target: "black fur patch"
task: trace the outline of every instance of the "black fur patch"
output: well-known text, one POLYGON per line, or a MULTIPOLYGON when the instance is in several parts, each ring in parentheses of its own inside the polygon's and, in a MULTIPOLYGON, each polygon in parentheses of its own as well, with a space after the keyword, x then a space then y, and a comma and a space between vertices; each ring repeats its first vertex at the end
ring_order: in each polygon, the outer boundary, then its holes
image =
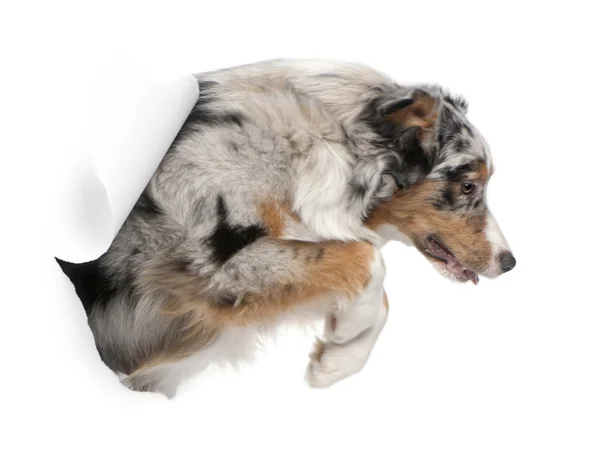
POLYGON ((442 194, 442 198, 445 203, 449 206, 453 206, 454 202, 454 197, 453 193, 452 188, 451 186, 447 186, 449 187, 445 188, 442 194))
POLYGON ((441 195, 432 200, 431 202, 438 210, 453 211, 456 207, 456 202, 451 184, 448 184, 441 193, 441 195))
MULTIPOLYGON (((448 146, 457 151, 465 151, 470 147, 470 143, 469 139, 464 137, 463 130, 472 138, 474 134, 469 124, 459 118, 457 114, 448 107, 443 107, 441 112, 440 123, 440 127, 438 135, 438 140, 441 149, 448 146)), ((449 105, 462 112, 466 112, 466 102, 461 99, 454 99, 446 97, 445 100, 449 105)))
POLYGON ((233 225, 229 224, 227 218, 227 208, 223 198, 220 194, 217 200, 218 222, 215 230, 209 241, 213 249, 213 259, 219 263, 224 263, 235 254, 245 247, 266 234, 265 229, 258 225, 245 226, 233 225))
POLYGON ((404 159, 407 164, 412 167, 416 167, 422 171, 424 175, 428 174, 431 170, 432 167, 430 158, 425 153, 419 138, 419 132, 418 128, 410 128, 403 138, 403 141, 400 145, 400 151, 403 155, 404 159))
POLYGON ((199 93, 198 99, 194 107, 184 123, 180 131, 174 141, 173 145, 177 144, 183 138, 203 126, 234 125, 240 127, 244 124, 244 118, 241 114, 233 112, 220 112, 206 107, 208 103, 214 102, 216 98, 211 91, 219 83, 212 81, 198 81, 199 93))
POLYGON ((464 151, 468 149, 470 145, 469 141, 461 137, 456 137, 452 142, 452 146, 457 152, 464 151))
POLYGON ((163 213, 161 209, 154 199, 149 194, 148 190, 144 190, 144 191, 136 203, 132 211, 146 218, 150 218, 154 217, 163 213))
POLYGON ((440 130, 438 136, 438 140, 441 148, 445 147, 449 142, 455 140, 460 135, 462 128, 466 126, 451 109, 447 107, 443 107, 441 112, 440 123, 440 130))
POLYGON ((236 295, 232 293, 227 292, 225 293, 219 294, 216 298, 214 302, 214 305, 219 308, 226 308, 233 307, 237 300, 237 296, 236 295))
POLYGON ((389 166, 383 173, 383 175, 390 175, 393 179, 398 189, 405 189, 408 185, 406 181, 405 175, 402 170, 401 165, 399 159, 395 158, 389 162, 389 166))
POLYGON ((391 176, 393 179, 398 189, 404 189, 408 186, 405 177, 400 169, 393 171, 389 170, 382 173, 387 174, 391 176))
POLYGON ((108 302, 114 295, 116 290, 101 269, 98 260, 77 264, 68 262, 55 258, 58 264, 74 285, 77 294, 81 301, 88 316, 94 306, 99 307, 105 307, 108 302))
POLYGON ((445 102, 451 106, 458 110, 458 108, 456 104, 453 99, 448 96, 445 96, 444 99, 445 102))
POLYGON ((449 181, 454 182, 459 182, 464 179, 464 176, 469 173, 475 171, 475 165, 470 162, 454 167, 446 167, 440 170, 440 174, 449 181))
POLYGON ((393 101, 385 105, 381 109, 381 113, 384 115, 389 115, 414 103, 414 99, 410 98, 398 99, 400 100, 393 101))
POLYGON ((241 127, 243 123, 243 118, 241 114, 231 113, 219 113, 208 110, 197 105, 188 117, 185 123, 196 126, 199 125, 215 126, 227 124, 237 125, 237 126, 241 127))
MULTIPOLYGON (((430 173, 432 166, 433 160, 424 150, 419 137, 419 129, 415 127, 404 127, 390 122, 380 110, 386 103, 380 99, 375 99, 367 107, 362 115, 362 120, 381 138, 373 144, 379 144, 382 150, 392 150, 398 157, 394 159, 386 159, 390 166, 386 169, 391 171, 398 187, 407 187, 409 182, 407 178, 411 175, 424 176, 430 173)), ((408 100, 401 100, 398 104, 403 105, 408 100)), ((387 91, 382 88, 382 92, 387 91)))
POLYGON ((198 102, 205 102, 211 99, 210 90, 219 84, 216 81, 200 80, 199 79, 198 84, 199 91, 198 102))

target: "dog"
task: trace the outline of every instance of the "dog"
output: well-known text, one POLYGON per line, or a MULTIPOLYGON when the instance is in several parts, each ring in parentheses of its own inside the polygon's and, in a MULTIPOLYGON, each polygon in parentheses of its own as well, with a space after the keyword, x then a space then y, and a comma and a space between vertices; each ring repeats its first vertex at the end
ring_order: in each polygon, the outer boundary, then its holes
POLYGON ((400 85, 385 75, 363 65, 337 61, 275 60, 195 75, 200 89, 198 102, 107 252, 95 261, 76 265, 59 261, 82 300, 101 360, 132 390, 159 392, 172 397, 182 381, 214 362, 247 359, 255 349, 259 337, 281 323, 324 320, 326 328, 315 344, 306 374, 309 385, 324 388, 362 369, 387 319, 388 303, 383 286, 385 267, 380 248, 391 238, 411 242, 442 274, 456 281, 477 283, 479 275, 493 278, 514 268, 516 261, 485 201, 485 187, 494 170, 489 148, 479 131, 466 119, 467 103, 436 85, 400 85))

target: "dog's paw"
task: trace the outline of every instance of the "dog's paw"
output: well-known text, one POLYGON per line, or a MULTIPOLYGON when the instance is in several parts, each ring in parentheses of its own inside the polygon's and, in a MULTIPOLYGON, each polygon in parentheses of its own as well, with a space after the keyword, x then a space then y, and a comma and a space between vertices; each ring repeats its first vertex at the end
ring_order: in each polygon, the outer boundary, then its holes
POLYGON ((366 304, 363 306, 358 306, 354 308, 351 314, 345 314, 344 316, 334 317, 325 333, 325 341, 336 344, 345 344, 358 338, 371 328, 378 315, 381 310, 381 306, 366 304))
POLYGON ((349 319, 346 317, 341 321, 336 321, 335 328, 326 333, 325 337, 327 342, 328 342, 340 345, 349 342, 358 337, 371 326, 367 323, 372 320, 365 317, 365 319, 359 319, 353 318, 349 319))
POLYGON ((326 343, 319 341, 316 346, 311 356, 311 360, 308 366, 306 374, 306 381, 313 387, 317 387, 322 388, 327 387, 342 379, 359 372, 363 367, 367 361, 369 352, 361 342, 351 342, 341 345, 326 343))

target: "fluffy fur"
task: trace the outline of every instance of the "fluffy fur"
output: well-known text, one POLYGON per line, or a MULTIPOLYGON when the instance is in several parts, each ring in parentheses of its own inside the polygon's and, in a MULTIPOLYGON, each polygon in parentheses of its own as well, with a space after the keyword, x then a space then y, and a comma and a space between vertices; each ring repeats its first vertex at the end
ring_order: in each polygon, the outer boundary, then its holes
POLYGON ((510 250, 485 205, 484 189, 492 170, 489 148, 477 130, 466 119, 466 103, 435 86, 400 86, 384 75, 361 65, 337 62, 277 60, 197 75, 200 93, 196 106, 107 253, 97 260, 80 266, 59 262, 74 283, 83 302, 103 361, 132 389, 159 391, 172 396, 181 380, 214 361, 241 359, 254 349, 258 336, 284 320, 304 321, 326 317, 326 332, 316 345, 306 377, 313 386, 327 386, 363 367, 387 318, 387 301, 383 289, 385 269, 379 248, 388 237, 408 239, 444 273, 456 279, 477 281, 477 273, 493 277, 512 268, 510 250))

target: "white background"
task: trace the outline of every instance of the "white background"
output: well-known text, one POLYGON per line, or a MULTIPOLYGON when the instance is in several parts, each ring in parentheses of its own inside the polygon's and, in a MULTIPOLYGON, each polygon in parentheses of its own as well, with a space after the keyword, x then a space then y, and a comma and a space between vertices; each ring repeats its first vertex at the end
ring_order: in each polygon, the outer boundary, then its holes
POLYGON ((114 4, 99 2, 95 8, 49 2, 2 6, 0 25, 2 55, 0 175, 2 209, 0 329, 1 391, 0 398, 0 460, 235 460, 600 461, 600 317, 598 295, 598 104, 598 15, 592 9, 593 2, 472 2, 395 2, 215 2, 114 4), (174 400, 125 390, 99 360, 82 309, 71 286, 55 264, 44 238, 52 225, 52 192, 62 165, 55 159, 64 150, 77 148, 76 112, 63 101, 69 89, 81 84, 71 78, 90 41, 120 44, 157 74, 173 76, 276 57, 328 57, 368 63, 402 82, 434 81, 465 95, 471 104, 470 117, 489 140, 497 168, 489 190, 489 202, 519 261, 514 271, 494 281, 483 280, 479 286, 455 285, 441 278, 415 250, 392 244, 385 249, 391 316, 365 370, 327 390, 310 390, 302 380, 311 338, 291 331, 260 355, 256 363, 239 371, 212 371, 186 385, 174 400))

